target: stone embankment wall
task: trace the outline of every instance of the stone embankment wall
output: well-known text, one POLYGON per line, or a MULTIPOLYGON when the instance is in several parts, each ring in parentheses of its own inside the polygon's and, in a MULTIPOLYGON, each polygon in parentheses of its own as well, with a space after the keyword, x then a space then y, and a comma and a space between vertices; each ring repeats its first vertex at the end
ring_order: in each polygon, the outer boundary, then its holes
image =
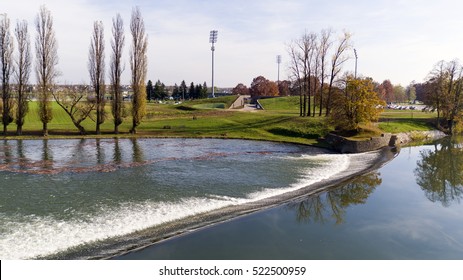
POLYGON ((438 139, 446 136, 444 133, 436 130, 437 131, 418 131, 406 133, 401 133, 395 134, 387 133, 383 134, 379 137, 372 137, 368 140, 363 140, 359 141, 351 140, 345 138, 331 133, 325 137, 325 141, 335 150, 342 153, 359 153, 373 151, 388 146, 400 146, 414 141, 431 140, 438 139))

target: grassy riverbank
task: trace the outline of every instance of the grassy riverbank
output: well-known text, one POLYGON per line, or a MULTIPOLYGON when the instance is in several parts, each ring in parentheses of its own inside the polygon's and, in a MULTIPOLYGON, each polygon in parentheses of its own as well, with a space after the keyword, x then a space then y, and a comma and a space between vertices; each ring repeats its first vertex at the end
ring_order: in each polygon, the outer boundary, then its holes
MULTIPOLYGON (((188 101, 181 104, 169 104, 147 103, 147 114, 138 130, 137 137, 196 137, 229 138, 263 140, 298 143, 302 144, 319 145, 317 139, 334 128, 328 125, 324 117, 299 117, 298 97, 289 97, 260 100, 265 110, 248 111, 232 110, 226 110, 237 97, 231 96, 211 99, 188 101)), ((379 125, 363 126, 356 138, 361 139, 379 134, 383 131, 388 132, 404 132, 416 130, 429 130, 433 129, 434 114, 414 111, 387 111, 382 114, 379 125)), ((54 118, 49 125, 50 138, 82 137, 64 111, 54 102, 53 107, 54 118)), ((40 137, 42 124, 38 118, 36 102, 30 102, 30 111, 26 118, 23 139, 40 137)), ((113 126, 109 106, 107 106, 107 118, 102 127, 102 136, 94 135, 95 123, 88 118, 83 124, 88 133, 85 137, 116 137, 112 134, 113 126)), ((129 131, 132 119, 128 116, 120 127, 121 134, 117 137, 130 137, 129 131)), ((13 134, 17 126, 10 124, 8 138, 19 138, 13 134)))

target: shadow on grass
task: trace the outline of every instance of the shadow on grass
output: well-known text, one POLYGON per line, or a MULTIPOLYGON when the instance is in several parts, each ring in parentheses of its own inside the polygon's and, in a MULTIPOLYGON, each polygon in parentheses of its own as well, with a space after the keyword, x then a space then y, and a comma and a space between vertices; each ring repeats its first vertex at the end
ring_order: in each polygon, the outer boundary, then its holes
POLYGON ((267 130, 269 132, 276 135, 290 137, 295 137, 313 139, 317 139, 322 136, 321 135, 317 134, 303 132, 301 131, 293 130, 285 128, 272 128, 267 130))
POLYGON ((191 107, 182 105, 175 108, 178 110, 185 111, 195 111, 198 109, 191 107))

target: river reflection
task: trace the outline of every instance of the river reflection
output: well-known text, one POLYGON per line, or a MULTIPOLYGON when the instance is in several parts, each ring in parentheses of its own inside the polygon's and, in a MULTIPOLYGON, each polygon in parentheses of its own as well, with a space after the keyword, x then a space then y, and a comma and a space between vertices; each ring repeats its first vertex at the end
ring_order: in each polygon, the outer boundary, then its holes
POLYGON ((421 158, 417 161, 417 166, 414 172, 417 183, 425 193, 426 197, 433 202, 440 202, 444 207, 448 207, 453 203, 460 203, 463 193, 463 145, 460 139, 451 139, 449 138, 435 144, 433 149, 419 151, 421 158))
POLYGON ((14 172, 34 174, 56 174, 66 172, 110 172, 122 167, 127 167, 136 166, 151 163, 145 160, 144 151, 139 144, 137 139, 131 139, 130 142, 127 141, 121 146, 119 139, 91 139, 69 140, 64 141, 60 140, 51 140, 45 139, 32 141, 26 140, 4 140, 3 144, 0 148, 0 170, 14 172))
POLYGON ((313 195, 302 201, 289 204, 289 207, 296 210, 296 220, 300 223, 308 223, 312 222, 319 223, 324 223, 332 219, 334 220, 336 224, 342 224, 344 221, 344 216, 348 207, 352 205, 365 204, 369 196, 382 181, 379 172, 373 172, 368 174, 357 177, 350 182, 338 188, 333 189, 324 193, 313 195))

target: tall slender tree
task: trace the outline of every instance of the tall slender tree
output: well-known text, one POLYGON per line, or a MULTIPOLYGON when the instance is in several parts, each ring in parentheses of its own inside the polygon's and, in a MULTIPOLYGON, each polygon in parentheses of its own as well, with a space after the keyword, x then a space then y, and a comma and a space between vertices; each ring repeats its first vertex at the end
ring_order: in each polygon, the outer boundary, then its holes
POLYGON ((292 76, 291 78, 293 79, 299 93, 299 111, 301 118, 303 115, 303 88, 301 82, 302 81, 299 61, 299 55, 297 47, 297 43, 298 42, 294 41, 292 43, 288 45, 288 52, 290 56, 291 61, 290 68, 290 72, 292 76))
POLYGON ((192 83, 191 81, 190 86, 188 90, 188 95, 190 99, 194 99, 196 98, 195 93, 195 86, 193 82, 192 83))
POLYGON ((202 87, 201 98, 207 98, 208 94, 208 91, 207 84, 208 83, 204 82, 202 87))
POLYGON ((148 101, 151 102, 152 99, 155 99, 159 97, 154 93, 157 93, 155 89, 156 87, 157 86, 158 86, 157 90, 159 90, 159 87, 157 82, 153 88, 153 84, 151 80, 149 80, 146 86, 146 90, 147 96, 148 101))
POLYGON ((181 94, 182 100, 186 100, 185 99, 187 92, 187 88, 185 80, 182 80, 181 85, 180 83, 180 87, 179 89, 181 94))
POLYGON ((331 60, 331 68, 329 81, 327 101, 326 104, 326 111, 325 113, 327 117, 330 113, 332 105, 332 97, 334 92, 336 79, 337 79, 342 69, 343 64, 350 58, 346 55, 346 51, 351 48, 351 35, 348 31, 344 31, 342 36, 338 39, 337 45, 331 60))
POLYGON ((105 114, 104 110, 105 104, 105 54, 104 33, 104 29, 102 21, 95 21, 94 23, 93 34, 89 50, 88 71, 89 69, 90 79, 95 93, 96 113, 96 134, 101 134, 100 125, 105 121, 105 114))
POLYGON ((3 124, 3 134, 6 135, 7 133, 7 127, 14 119, 14 101, 11 92, 10 81, 10 77, 13 72, 13 41, 12 37, 10 33, 10 21, 5 14, 0 20, 0 55, 1 71, 2 93, 2 116, 1 120, 3 124))
POLYGON ((17 23, 15 31, 16 38, 18 46, 18 54, 16 58, 16 69, 15 74, 17 86, 17 108, 16 113, 17 135, 22 135, 22 128, 25 121, 25 117, 28 112, 28 108, 29 96, 27 90, 31 69, 31 60, 30 39, 28 31, 28 25, 26 21, 21 21, 17 23))
POLYGON ((319 65, 316 53, 318 48, 317 43, 317 34, 305 32, 301 37, 301 38, 292 42, 289 47, 289 52, 291 59, 291 71, 296 84, 298 85, 300 96, 300 116, 310 116, 312 111, 311 106, 311 97, 316 88, 316 82, 314 78, 314 74, 318 73, 319 65))
POLYGON ((139 7, 135 7, 132 12, 130 28, 132 36, 132 44, 130 56, 130 63, 132 74, 132 87, 133 91, 132 106, 132 127, 129 131, 133 134, 136 134, 136 129, 140 124, 145 114, 146 100, 146 91, 145 82, 147 71, 147 48, 148 42, 143 19, 139 7))
POLYGON ((318 55, 320 68, 320 74, 319 78, 320 82, 320 89, 319 94, 320 98, 319 109, 319 116, 322 116, 323 102, 324 90, 324 86, 326 75, 326 69, 327 55, 332 43, 331 39, 330 38, 332 33, 333 32, 329 29, 325 30, 322 30, 321 33, 318 51, 318 55))
POLYGON ((36 18, 36 27, 37 35, 35 43, 36 59, 36 68, 35 66, 39 91, 38 95, 39 115, 41 121, 43 125, 43 135, 48 136, 48 124, 53 118, 51 102, 51 94, 53 90, 55 80, 59 73, 57 69, 58 59, 57 49, 58 47, 53 27, 53 19, 51 13, 45 6, 41 6, 40 10, 36 18))
POLYGON ((111 48, 112 50, 110 66, 110 73, 111 91, 112 99, 111 104, 112 110, 112 114, 114 121, 114 133, 117 134, 119 133, 119 126, 123 121, 123 107, 121 85, 121 76, 123 71, 122 56, 123 46, 124 48, 125 37, 123 27, 123 21, 119 13, 113 20, 111 48))

